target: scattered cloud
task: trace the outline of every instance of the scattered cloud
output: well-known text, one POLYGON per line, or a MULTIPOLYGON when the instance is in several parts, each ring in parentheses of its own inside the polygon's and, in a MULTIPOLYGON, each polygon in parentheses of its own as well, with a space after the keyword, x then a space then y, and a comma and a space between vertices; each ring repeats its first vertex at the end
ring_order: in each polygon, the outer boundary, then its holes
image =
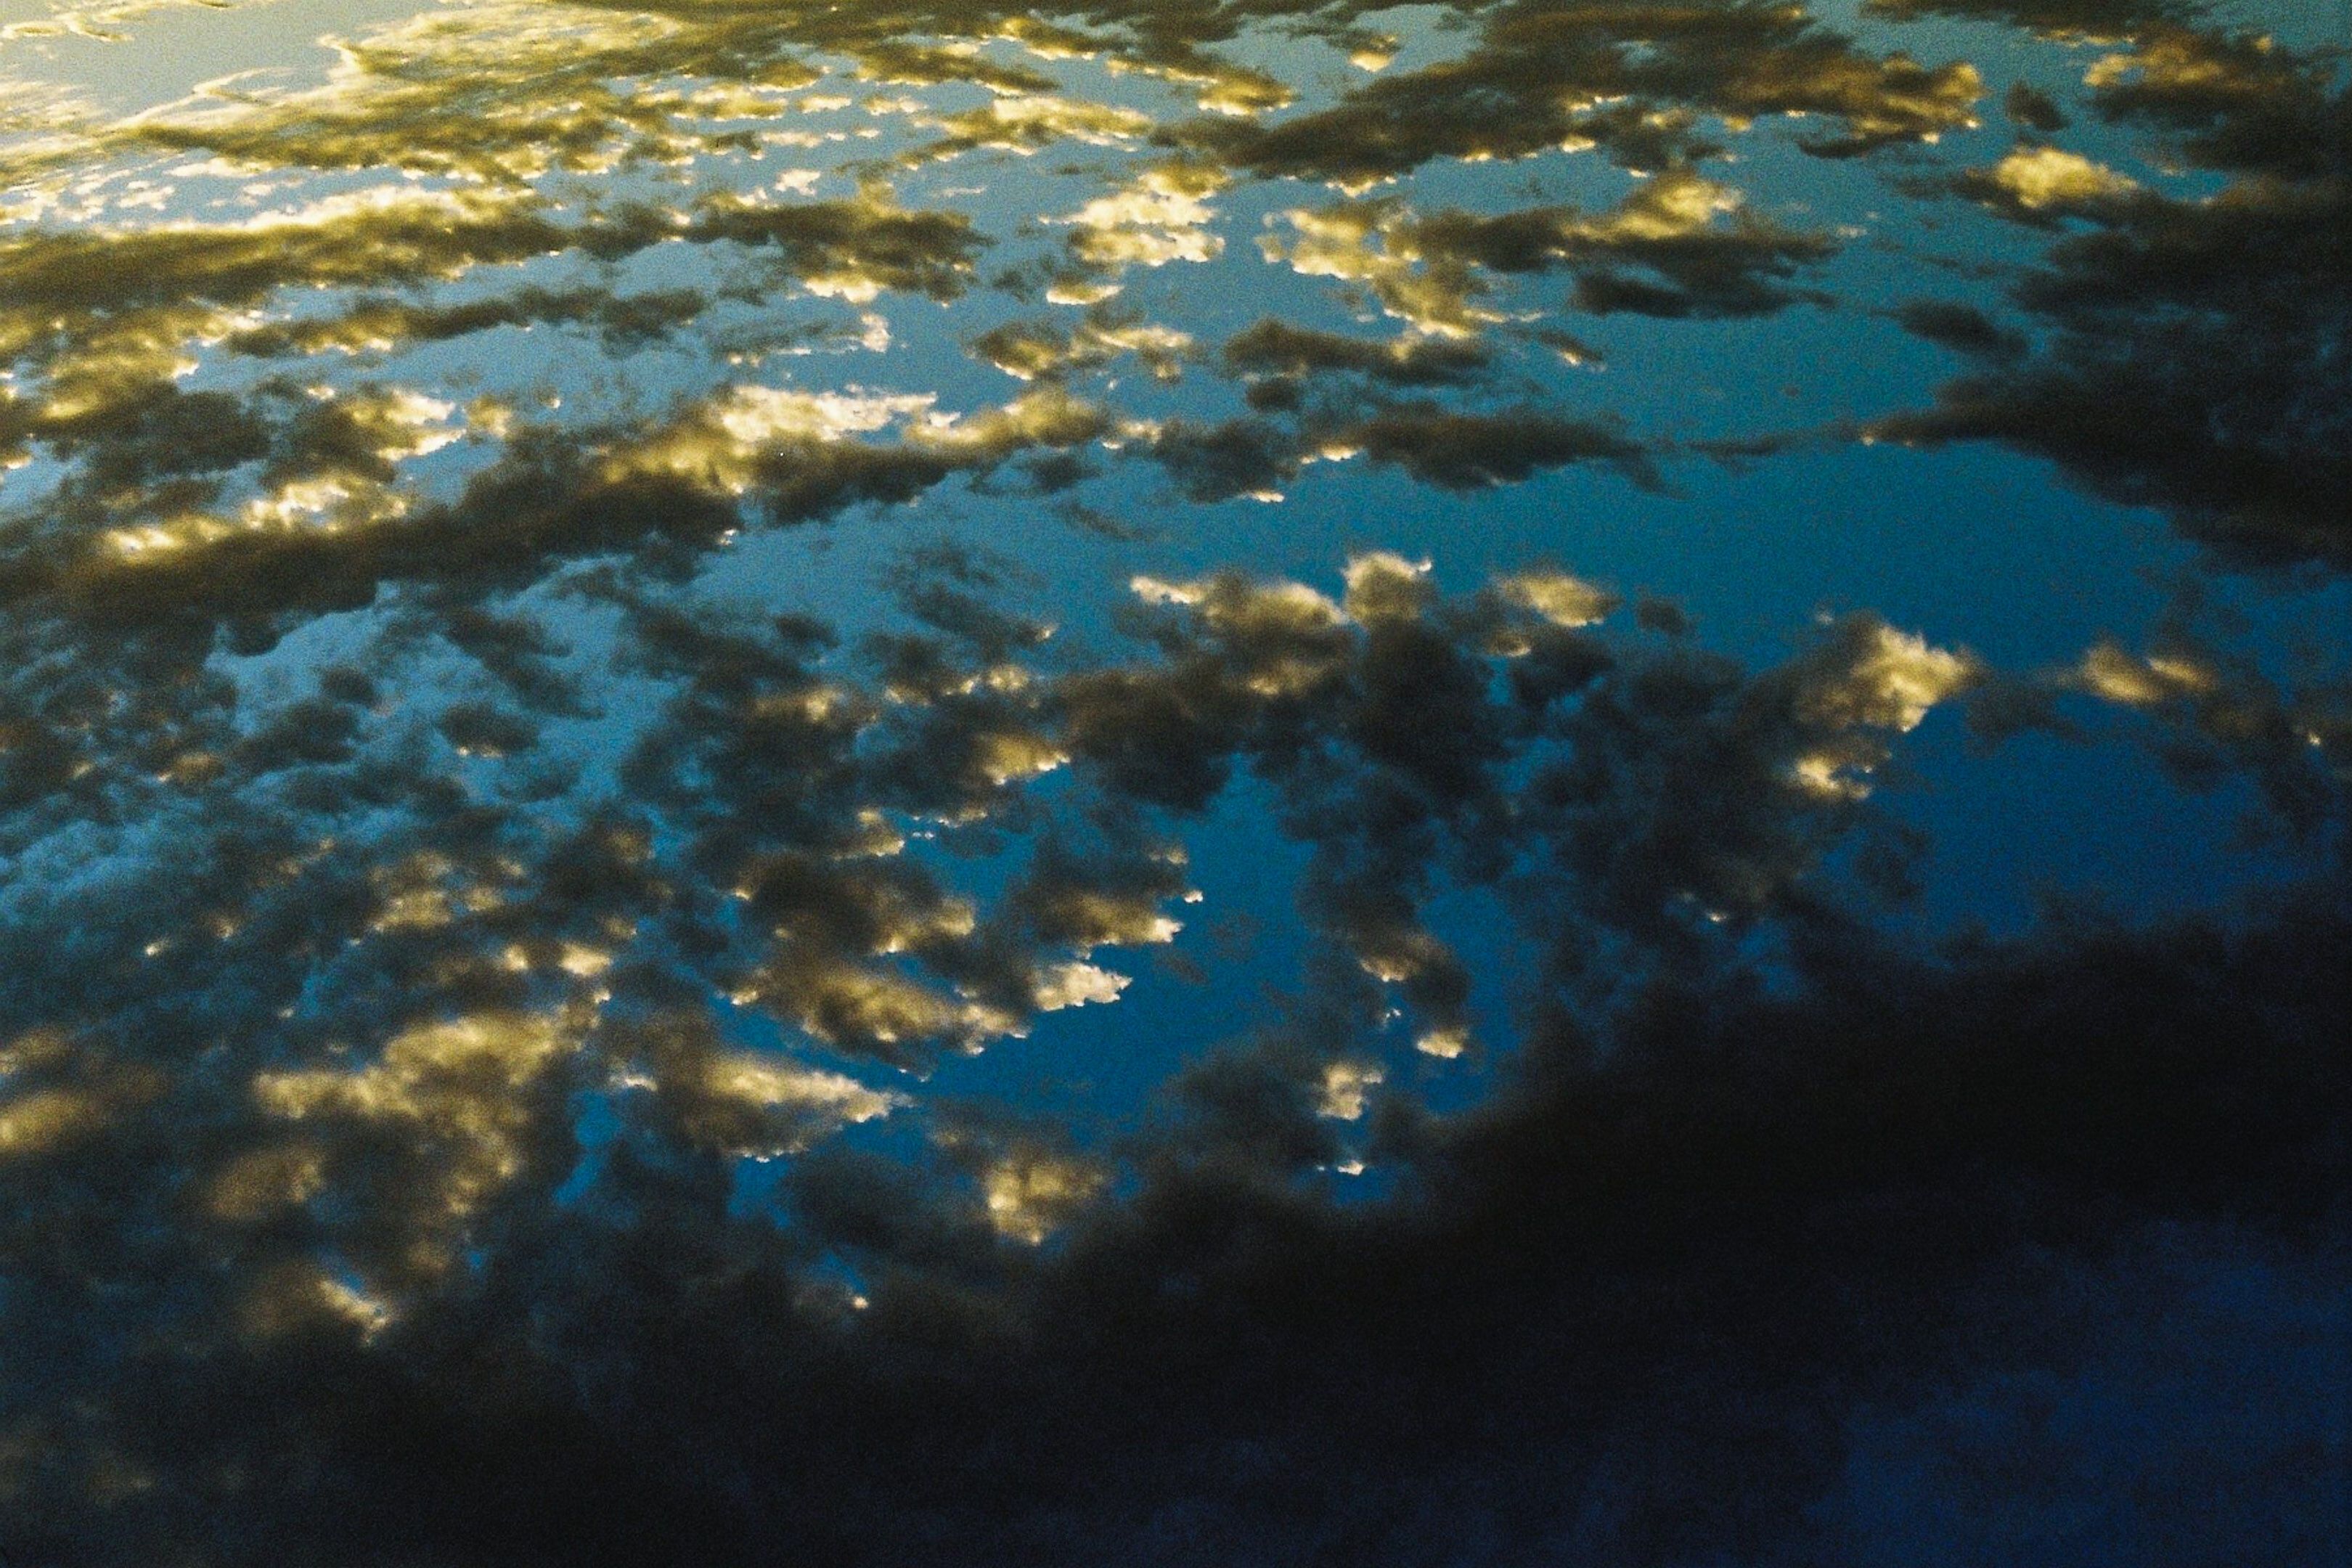
MULTIPOLYGON (((1832 1562, 1857 1552, 1855 1455, 1982 1464, 1955 1398, 1996 1405, 2095 1345, 2084 1301, 2254 1290, 2266 1310, 2212 1380, 2305 1364, 2338 1203, 2352 698, 2333 648, 2281 650, 2191 595, 2046 668, 1996 668, 1966 622, 1828 611, 1736 658, 1602 562, 1402 552, 1376 509, 1336 525, 1367 547, 1301 575, 1247 525, 1101 530, 1070 552, 1129 584, 1113 613, 993 554, 953 510, 966 496, 1272 502, 1334 468, 1448 517, 1469 498, 1597 463, 1663 496, 1688 450, 1763 458, 1858 433, 1894 445, 1992 440, 2159 509, 2227 565, 2338 573, 2347 559, 2341 64, 2210 26, 2189 0, 1871 0, 1849 32, 1796 7, 1523 0, 1446 19, 1330 4, 435 7, 338 45, 323 82, 226 81, 112 121, 53 96, 11 97, 0 200, 0 1550, 11 1562, 1832 1562), (1911 819, 1947 711, 2004 766, 2051 738, 2141 749, 2176 783, 2240 807, 2281 885, 2208 911, 2128 921, 2060 910, 2011 935, 1924 936, 1899 906, 1935 844, 1911 819), (1801 437, 1667 439, 1612 411, 1611 386, 1847 313, 1962 356, 1925 405, 1801 437), (885 522, 793 536, 887 563, 842 626, 789 608, 792 564, 730 575, 746 538, 923 500, 936 542, 885 522), (2034 255, 2020 270, 1948 269, 1785 196, 1891 174, 1939 223, 2034 255), (2008 131, 1933 16, 2029 30, 2008 131)), ((2342 1446, 2305 1404, 2270 1400, 2210 1517, 2305 1517, 2342 1446)), ((166 0, 51 6, 0 46, 158 26, 166 0)))

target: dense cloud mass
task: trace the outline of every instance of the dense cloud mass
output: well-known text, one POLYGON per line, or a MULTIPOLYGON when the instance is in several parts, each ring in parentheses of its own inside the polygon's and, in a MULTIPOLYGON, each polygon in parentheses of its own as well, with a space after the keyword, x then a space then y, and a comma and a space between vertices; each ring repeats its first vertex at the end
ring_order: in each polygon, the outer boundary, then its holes
POLYGON ((2110 123, 2176 133, 2187 165, 2227 181, 2198 197, 2168 197, 2078 153, 2025 140, 1991 169, 1962 174, 1955 187, 2015 221, 2071 230, 2010 291, 2043 333, 2042 353, 1948 384, 1930 411, 1878 420, 1875 434, 1906 442, 1997 438, 2050 457, 2103 496, 2171 510, 2191 533, 2239 557, 2268 563, 2346 560, 2345 517, 2352 514, 2345 350, 2352 312, 2352 119, 2339 69, 2331 61, 2297 61, 2260 39, 2154 25, 2090 67, 2091 111, 2110 123))
POLYGON ((2330 1563, 2352 1543, 2343 1491, 2352 647, 2347 647, 2346 56, 2271 38, 2189 0, 1876 0, 1829 16, 1745 0, 1545 0, 1434 7, 1118 0, 1066 14, 971 5, 462 3, 352 28, 328 54, 122 110, 96 61, 272 13, 62 0, 0 27, 0 1555, 8 1564, 1516 1563, 2330 1563), (1969 483, 1986 536, 2031 494, 2089 608, 2054 616, 2013 564, 1932 535, 1855 600, 1856 507, 1925 536, 1928 488, 1969 483), (1658 595, 1693 589, 1774 607, 1744 630, 1658 595), (2110 902, 2096 879, 2118 837, 2159 868, 2110 902), (1998 868, 2040 901, 2014 915, 1965 880, 1998 868))
MULTIPOLYGON (((2138 931, 2093 925, 1928 955, 1881 946, 1820 879, 1841 841, 1878 839, 1870 780, 1929 708, 1982 687, 1975 661, 1858 616, 1768 671, 1606 628, 1614 598, 1553 571, 1447 600, 1399 557, 1360 557, 1340 596, 1241 576, 1139 584, 1151 655, 1056 678, 1021 673, 1036 628, 985 608, 986 567, 953 554, 912 562, 900 592, 934 630, 842 664, 812 623, 728 624, 622 593, 632 662, 679 684, 619 770, 629 805, 576 823, 459 798, 421 756, 366 756, 345 713, 374 683, 348 668, 325 678, 296 739, 254 735, 202 784, 166 865, 16 897, 8 1049, 11 1311, 45 1383, 108 1397, 29 1401, 9 1461, 21 1551, 124 1562, 199 1539, 190 1561, 732 1561, 776 1550, 913 1561, 973 1547, 1010 1559, 1302 1560, 1355 1541, 1434 1561, 1462 1510, 1505 1552, 1793 1551, 1840 1450, 1824 1421, 1849 1398, 1919 1398, 1957 1353, 1952 1296, 1997 1262, 2163 1219, 2297 1238, 2327 1223, 2340 1148, 2343 902, 2332 874, 2235 930, 2194 918, 2138 931), (1308 853, 1299 893, 1325 977, 1262 1029, 1182 1068, 1141 1127, 1100 1144, 861 1077, 1004 1042, 1061 1007, 1114 1003, 1128 981, 1104 961, 1175 937, 1190 885, 1181 837, 1245 773, 1308 853), (1530 963, 1508 1087, 1453 1117, 1389 1089, 1381 1012, 1404 1008, 1415 1055, 1444 1063, 1475 1047, 1468 952, 1425 923, 1445 884, 1496 888, 1530 963), (1032 851, 992 897, 975 899, 908 854, 902 822, 980 823, 1040 808, 1032 851), (919 1155, 848 1148, 835 1131, 910 1115, 927 1121, 919 1155), (746 1209, 730 1162, 797 1155, 782 1184, 746 1209), (1372 1161, 1386 1195, 1339 1199, 1330 1171, 1372 1161), (1740 939, 1770 931, 1787 948, 1762 990, 1740 939), (723 1021, 755 1016, 806 1043, 779 1054, 723 1021), (1061 768, 1074 789, 1024 806, 1036 775, 1061 768)), ((2053 679, 2139 710, 2225 701, 2189 655, 2102 648, 2053 679)), ((2341 831, 2342 778, 2298 755, 2305 836, 2341 831)), ((476 644, 535 652, 514 628, 477 627, 476 644)))

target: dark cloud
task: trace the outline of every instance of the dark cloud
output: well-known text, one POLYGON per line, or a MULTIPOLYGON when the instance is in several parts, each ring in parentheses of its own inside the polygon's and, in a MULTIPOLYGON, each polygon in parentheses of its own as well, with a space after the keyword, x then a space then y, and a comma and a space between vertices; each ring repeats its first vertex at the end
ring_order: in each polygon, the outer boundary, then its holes
POLYGON ((1448 413, 1426 405, 1406 405, 1385 411, 1348 432, 1371 461, 1399 465, 1414 477, 1449 489, 1472 489, 1523 480, 1537 471, 1582 461, 1599 460, 1612 463, 1638 483, 1654 486, 1658 482, 1643 446, 1606 425, 1562 418, 1531 409, 1491 416, 1448 413))
POLYGON ((1276 417, 1294 401, 1286 396, 1258 396, 1252 400, 1268 412, 1204 426, 1172 420, 1151 433, 1148 454, 1166 468, 1190 500, 1206 501, 1239 497, 1275 500, 1308 463, 1363 458, 1449 490, 1468 491, 1525 481, 1538 473, 1583 462, 1604 462, 1645 489, 1662 486, 1652 449, 1611 421, 1570 419, 1534 406, 1488 413, 1455 412, 1425 401, 1375 404, 1376 411, 1365 416, 1347 407, 1313 409, 1295 424, 1276 417))
POLYGON ((2014 27, 2031 28, 2063 38, 2111 39, 2152 25, 2194 18, 2206 8, 2196 0, 1866 0, 1871 11, 1908 21, 1937 16, 1999 23, 2014 27))
POLYGON ((2135 653, 2107 639, 2094 645, 2076 666, 2049 678, 2060 688, 2079 690, 2155 720, 2147 742, 2166 768, 2189 789, 2209 790, 2229 781, 2249 781, 2261 794, 2266 812, 2253 826, 2315 840, 2341 826, 2342 756, 2352 721, 2352 690, 2340 671, 2311 670, 2281 680, 2228 645, 2192 592, 2160 622, 2149 647, 2135 653))
POLYGON ((1899 323, 1916 335, 1972 358, 2001 361, 2021 358, 2030 346, 2021 333, 2003 329, 1983 311, 1972 306, 1942 301, 1920 300, 1899 307, 1892 313, 1899 323))
POLYGON ((334 348, 348 353, 386 353, 417 343, 449 340, 502 326, 541 324, 575 325, 595 331, 609 350, 625 351, 647 345, 699 319, 711 302, 698 291, 678 289, 623 298, 602 290, 526 288, 512 294, 458 305, 425 307, 387 299, 362 299, 336 317, 313 321, 277 323, 236 333, 228 342, 235 351, 261 357, 309 356, 334 348))
POLYGON ((1674 171, 1643 183, 1612 210, 1593 216, 1563 209, 1528 209, 1496 219, 1456 214, 1435 215, 1420 225, 1415 239, 1429 251, 1460 255, 1505 273, 1562 267, 1577 277, 1576 307, 1599 314, 1623 310, 1664 317, 1732 317, 1766 314, 1811 295, 1788 288, 1785 280, 1835 253, 1834 242, 1825 235, 1795 231, 1740 211, 1738 193, 1686 171, 1674 171))
POLYGON ((1359 374, 1383 384, 1401 386, 1455 385, 1475 381, 1490 362, 1490 352, 1476 344, 1416 336, 1380 342, 1297 327, 1273 318, 1265 318, 1226 341, 1222 353, 1225 368, 1244 375, 1297 380, 1326 374, 1359 374))
POLYGON ((2069 122, 2054 100, 2028 83, 2021 81, 2012 85, 2003 100, 2004 110, 2014 122, 2032 130, 2048 133, 2064 130, 2069 122))
POLYGON ((1872 421, 1875 437, 1906 443, 1995 438, 2053 458, 2087 487, 2121 502, 2165 507, 2194 535, 2252 561, 2344 560, 2346 401, 2334 395, 2344 295, 2331 280, 2341 272, 2342 191, 2256 184, 2196 205, 2147 200, 2098 232, 2061 241, 2048 268, 2019 285, 2018 300, 2058 331, 2051 349, 1997 374, 1965 377, 1943 388, 1934 409, 1872 421))
POLYGON ((1628 312, 1664 318, 1713 319, 1768 315, 1799 300, 1826 298, 1790 287, 1790 279, 1834 255, 1836 243, 1825 235, 1793 230, 1741 211, 1740 193, 1684 168, 1640 183, 1615 207, 1596 213, 1549 205, 1491 216, 1446 209, 1424 215, 1394 199, 1351 201, 1284 215, 1295 237, 1266 237, 1260 247, 1303 275, 1332 277, 1360 289, 1422 338, 1465 341, 1503 318, 1487 302, 1495 276, 1564 269, 1576 277, 1573 308, 1596 314, 1628 312))
POLYGON ((2325 53, 2305 59, 2262 37, 2207 28, 2157 25, 2137 32, 2128 48, 2098 63, 2088 77, 2097 114, 2110 122, 2158 129, 2181 138, 2180 147, 2193 166, 2285 180, 2341 181, 2347 118, 2344 92, 2325 53))
POLYGON ((1192 345, 1187 333, 1145 321, 1140 315, 1097 306, 1073 329, 1052 322, 1009 322, 974 339, 971 348, 989 363, 1021 380, 1059 380, 1132 354, 1159 380, 1177 380, 1192 345))
MULTIPOLYGON (((427 791, 433 763, 364 717, 399 669, 341 670, 223 755, 181 849, 131 896, 63 889, 14 915, 0 1145, 12 1321, 43 1371, 10 1392, 11 1552, 126 1562, 194 1538, 224 1559, 735 1561, 751 1546, 906 1563, 956 1557, 1304 1561, 1348 1542, 1397 1561, 1455 1550, 1468 1517, 1490 1558, 1570 1542, 1602 1561, 1814 1551, 1814 1502, 1838 1484, 1852 1401, 1926 1399, 1950 1372, 2014 1353, 1966 1294, 1989 1273, 2147 1224, 2221 1221, 2290 1238, 2324 1216, 2341 1082, 2340 898, 2326 881, 2250 923, 2069 930, 1935 953, 1864 936, 1828 870, 1834 846, 1872 833, 1871 775, 1928 709, 1978 681, 1974 662, 1858 616, 1768 669, 1604 629, 1617 595, 1549 568, 1450 597, 1399 556, 1359 557, 1340 595, 1240 575, 1139 584, 1146 653, 1057 675, 1031 668, 1014 577, 965 549, 913 552, 892 584, 920 628, 847 653, 803 618, 751 619, 608 578, 579 590, 615 614, 631 673, 671 692, 622 770, 614 816, 572 827, 427 791), (1180 839, 1245 773, 1307 854, 1298 903, 1313 941, 1298 998, 1174 1077, 1149 1124, 1103 1144, 916 1099, 872 1072, 998 1043, 1045 1012, 1118 997, 1112 952, 1174 937, 1190 879, 1180 839), (1379 1035, 1390 1006, 1433 1064, 1476 1047, 1475 990, 1502 980, 1523 1023, 1507 1085, 1465 1114, 1433 1113, 1379 1035), (1042 766, 1076 791, 992 898, 906 848, 908 825, 1016 819, 1042 766), (1432 912, 1452 888, 1492 889, 1528 961, 1508 978, 1432 912), (788 1161, 773 1197, 743 1207, 731 1170, 746 1157, 788 1161), (1769 986, 1739 945, 1768 932, 1787 969, 1769 986), (901 1152, 841 1140, 861 1124, 906 1128, 901 1152), (756 1046, 728 1022, 757 1012, 783 1034, 756 1046)), ((2079 681, 2114 700, 2284 760, 2234 687, 2173 650, 2093 653, 2079 681)), ((561 644, 512 610, 451 625, 517 703, 561 644)), ((431 721, 459 744, 507 710, 457 705, 431 721)), ((2305 798, 2340 815, 2341 778, 2318 770, 2305 798)))
POLYGON ((2104 118, 2181 133, 2188 161, 2230 177, 2215 195, 2197 199, 2162 195, 2079 155, 2052 147, 2021 146, 1991 170, 1969 176, 1962 188, 2004 213, 2035 222, 2087 224, 2055 242, 2043 264, 2013 285, 2012 298, 2049 336, 2042 351, 1948 384, 1932 409, 1872 421, 1870 435, 1909 443, 1993 438, 2052 458, 2086 488, 2122 503, 2164 507, 2189 533, 2242 561, 2345 563, 2343 517, 2352 512, 2342 357, 2347 310, 2346 185, 2340 169, 2314 152, 2343 142, 2346 96, 2325 65, 2221 36, 2156 27, 2093 71, 2093 103, 2104 118))
POLYGON ((1483 17, 1474 47, 1457 58, 1418 72, 1382 77, 1328 109, 1278 122, 1183 127, 1176 135, 1258 175, 1306 177, 1359 188, 1406 174, 1437 158, 1526 157, 1568 145, 1595 146, 1633 167, 1658 170, 1714 151, 1699 126, 1701 115, 1738 123, 1769 114, 1820 115, 1840 128, 1808 143, 1817 152, 1843 153, 1935 134, 1968 124, 1981 85, 1973 68, 1960 61, 1931 69, 1903 55, 1874 56, 1798 11, 1744 5, 1696 8, 1637 4, 1601 8, 1529 0, 1483 17))
MULTIPOLYGON (((1079 1219, 1066 1247, 1030 1254, 1016 1229, 1041 1194, 1085 1187, 1049 1151, 964 1142, 916 1167, 843 1151, 796 1166, 789 1192, 803 1241, 727 1212, 725 1185, 643 1121, 606 1155, 594 1202, 507 1229, 478 1282, 382 1328, 360 1303, 284 1275, 245 1338, 123 1370, 116 1406, 54 1426, 29 1475, 20 1460, 12 1547, 114 1561, 198 1520, 223 1547, 324 1557, 422 1552, 469 1561, 730 1561, 753 1543, 881 1562, 941 1561, 976 1549, 1030 1560, 1307 1561, 1336 1542, 1409 1563, 1468 1549, 1493 1558, 1568 1543, 1603 1562, 1712 1551, 1755 1558, 1826 1551, 1807 1510, 1841 1475, 1840 1415, 1858 1394, 1885 1404, 1923 1398, 1992 1357, 2068 1353, 1971 1300, 1969 1283, 1995 1268, 2016 1311, 2080 1279, 2045 1260, 2139 1214, 2298 1231, 2325 1210, 2327 1130, 2344 1089, 2329 1047, 2344 1022, 2326 956, 2343 939, 2341 915, 2305 907, 2263 932, 2084 933, 1944 965, 1840 959, 1800 998, 1766 1002, 1735 986, 1667 986, 1631 1010, 1599 1067, 1576 1036, 1543 1047, 1516 1089, 1459 1126, 1383 1129, 1413 1175, 1410 1202, 1333 1205, 1282 1178, 1332 1157, 1311 1074, 1278 1043, 1208 1061, 1175 1087, 1136 1195, 1079 1219), (158 1478, 96 1510, 82 1488, 114 1465, 158 1478), (272 1478, 229 1493, 205 1477, 222 1468, 272 1478), (856 1261, 853 1285, 807 1248, 856 1261)), ((745 1136, 688 1099, 676 1111, 682 1138, 745 1136)), ((2317 1483, 2315 1454, 2281 1479, 2292 1497, 2317 1483)), ((254 1165, 223 1195, 286 1183, 254 1165)), ((2242 1227, 2203 1242, 2227 1261, 2242 1227)))

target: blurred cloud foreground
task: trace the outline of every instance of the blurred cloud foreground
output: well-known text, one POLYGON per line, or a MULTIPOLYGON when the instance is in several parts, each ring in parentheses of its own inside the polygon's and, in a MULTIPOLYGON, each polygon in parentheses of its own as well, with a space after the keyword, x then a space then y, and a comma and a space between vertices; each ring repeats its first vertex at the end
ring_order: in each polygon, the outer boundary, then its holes
POLYGON ((2352 1289, 2347 1234, 2352 774, 2352 23, 2335 0, 1112 0, 1042 11, 977 0, 0 0, 0 1559, 14 1568, 583 1568, 596 1564, 2297 1565, 2352 1558, 2352 1289))

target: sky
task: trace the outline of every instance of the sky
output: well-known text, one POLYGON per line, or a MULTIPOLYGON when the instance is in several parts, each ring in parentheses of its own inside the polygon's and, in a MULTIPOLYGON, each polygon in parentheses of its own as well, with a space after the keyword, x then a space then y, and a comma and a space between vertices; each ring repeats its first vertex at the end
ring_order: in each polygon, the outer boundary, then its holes
POLYGON ((2346 1138, 2352 731, 2352 115, 2338 0, 1534 0, 1372 7, 1330 0, 1095 0, 1081 8, 814 0, 0 0, 0 1563, 26 1565, 1049 1564, 2327 1564, 2352 1552, 2346 1138))

